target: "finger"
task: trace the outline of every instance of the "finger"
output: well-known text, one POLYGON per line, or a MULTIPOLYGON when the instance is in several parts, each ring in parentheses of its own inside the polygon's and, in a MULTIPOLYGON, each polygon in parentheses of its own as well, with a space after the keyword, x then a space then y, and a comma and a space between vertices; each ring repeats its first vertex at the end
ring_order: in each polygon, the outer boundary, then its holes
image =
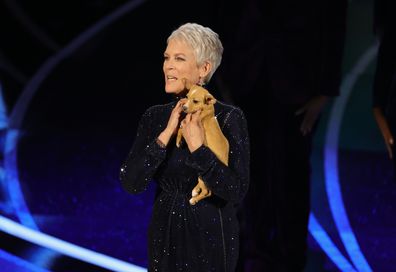
POLYGON ((180 128, 186 127, 185 126, 187 122, 186 119, 183 119, 180 123, 180 128))
POLYGON ((196 112, 192 114, 192 120, 195 121, 200 121, 200 118, 201 110, 197 110, 196 112))
POLYGON ((303 120, 302 124, 301 122, 300 130, 302 133, 304 137, 308 132, 308 128, 307 119, 306 116, 303 120))
POLYGON ((180 99, 177 104, 178 108, 181 108, 179 109, 183 110, 183 106, 189 101, 185 98, 181 99, 180 99))
POLYGON ((390 143, 387 143, 386 145, 390 160, 391 159, 393 159, 393 156, 392 147, 390 143))
POLYGON ((176 105, 172 111, 173 112, 178 113, 176 114, 180 114, 182 110, 182 103, 181 105, 180 100, 176 105))
POLYGON ((304 131, 304 135, 305 135, 311 132, 313 125, 316 120, 316 115, 313 114, 309 112, 308 111, 305 115, 301 126, 303 131, 304 131))
POLYGON ((191 113, 188 113, 185 118, 184 121, 185 119, 187 124, 188 123, 191 121, 192 115, 191 113))

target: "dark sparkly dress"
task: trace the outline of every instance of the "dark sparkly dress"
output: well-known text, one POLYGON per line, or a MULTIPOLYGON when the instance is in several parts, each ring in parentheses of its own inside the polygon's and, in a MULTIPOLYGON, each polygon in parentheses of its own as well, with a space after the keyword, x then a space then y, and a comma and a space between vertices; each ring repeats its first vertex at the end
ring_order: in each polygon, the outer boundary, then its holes
POLYGON ((224 165, 209 148, 202 146, 191 154, 186 144, 177 149, 174 136, 166 148, 162 148, 154 141, 166 126, 172 110, 177 101, 167 104, 150 107, 143 115, 140 121, 133 146, 126 160, 121 168, 120 177, 123 188, 130 193, 134 194, 144 191, 151 180, 158 184, 159 192, 156 197, 149 229, 149 266, 148 271, 173 272, 181 271, 196 272, 234 272, 238 258, 239 238, 239 230, 236 212, 248 189, 249 181, 249 162, 250 156, 247 123, 242 111, 238 108, 218 101, 215 105, 215 111, 217 119, 224 134, 229 141, 230 149, 228 166, 224 165), (193 206, 189 204, 192 190, 197 183, 198 174, 212 192, 212 196, 204 199, 193 206))

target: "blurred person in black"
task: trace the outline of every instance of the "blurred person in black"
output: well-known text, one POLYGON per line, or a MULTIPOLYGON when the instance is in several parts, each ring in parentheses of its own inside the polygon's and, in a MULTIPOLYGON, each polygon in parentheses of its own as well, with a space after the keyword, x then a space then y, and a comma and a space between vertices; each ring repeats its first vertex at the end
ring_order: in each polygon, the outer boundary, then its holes
POLYGON ((394 136, 396 132, 396 27, 396 1, 392 0, 374 0, 374 33, 377 37, 379 42, 379 48, 373 86, 373 113, 379 128, 383 136, 389 157, 393 160, 394 178, 396 181, 396 168, 394 136))
POLYGON ((347 0, 298 1, 290 0, 252 0, 245 5, 241 20, 233 40, 227 46, 231 47, 226 55, 222 73, 222 80, 228 83, 234 97, 247 116, 251 146, 251 185, 240 216, 243 228, 241 234, 242 248, 239 271, 303 271, 306 263, 307 248, 308 221, 310 209, 310 181, 311 169, 310 160, 312 139, 320 113, 330 98, 338 95, 340 82, 346 23, 347 0))

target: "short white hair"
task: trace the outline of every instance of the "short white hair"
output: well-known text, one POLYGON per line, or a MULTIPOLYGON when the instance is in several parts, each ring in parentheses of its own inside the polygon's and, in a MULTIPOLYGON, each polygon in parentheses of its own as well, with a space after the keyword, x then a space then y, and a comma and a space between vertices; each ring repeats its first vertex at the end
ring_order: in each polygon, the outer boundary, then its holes
POLYGON ((182 25, 171 33, 167 40, 167 44, 172 39, 179 39, 185 42, 193 48, 198 65, 203 65, 206 61, 212 63, 212 69, 208 75, 203 79, 204 83, 208 83, 214 73, 221 63, 223 51, 224 50, 218 34, 208 27, 205 27, 199 24, 195 23, 187 23, 182 25))

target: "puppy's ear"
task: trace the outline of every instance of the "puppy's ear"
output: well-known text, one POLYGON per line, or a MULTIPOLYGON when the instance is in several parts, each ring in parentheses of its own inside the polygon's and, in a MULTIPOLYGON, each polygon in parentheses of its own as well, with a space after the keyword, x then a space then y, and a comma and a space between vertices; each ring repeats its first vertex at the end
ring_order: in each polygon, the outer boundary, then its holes
POLYGON ((210 94, 206 94, 205 97, 205 104, 214 104, 216 103, 216 99, 213 97, 214 96, 210 94))

